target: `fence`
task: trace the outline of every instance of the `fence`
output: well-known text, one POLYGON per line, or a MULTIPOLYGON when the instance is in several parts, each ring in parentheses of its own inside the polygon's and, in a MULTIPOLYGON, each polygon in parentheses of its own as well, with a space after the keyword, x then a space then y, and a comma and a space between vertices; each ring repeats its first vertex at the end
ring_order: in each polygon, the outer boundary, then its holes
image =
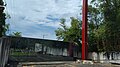
POLYGON ((75 54, 77 57, 77 54, 79 50, 79 49, 75 47, 77 46, 73 46, 73 44, 68 42, 58 41, 53 40, 39 39, 32 38, 18 37, 3 37, 1 38, 0 39, 0 67, 4 67, 6 63, 10 63, 18 61, 21 62, 28 62, 32 61, 34 62, 38 61, 36 62, 41 61, 59 61, 63 60, 61 61, 73 60, 73 58, 72 58, 75 54))
POLYGON ((29 52, 27 53, 35 52, 33 53, 38 53, 38 52, 42 54, 47 54, 56 55, 69 56, 68 52, 69 44, 68 42, 57 41, 51 40, 36 39, 32 38, 17 37, 12 37, 11 42, 12 40, 11 47, 10 46, 11 50, 10 48, 11 52, 22 52, 20 53, 24 52, 26 53, 29 52))
MULTIPOLYGON (((65 60, 63 61, 68 60, 74 60, 70 58, 72 57, 76 57, 81 58, 81 54, 80 49, 78 46, 74 46, 72 43, 60 41, 51 40, 39 39, 32 38, 18 37, 3 37, 1 38, 0 39, 0 67, 4 67, 5 65, 8 61, 8 59, 14 61, 29 61, 27 62, 31 61, 35 62, 36 61, 45 61, 43 60, 49 61, 47 60, 51 61, 51 60, 55 61, 58 60, 56 61, 65 60)), ((113 59, 115 60, 119 60, 120 58, 120 52, 111 52, 113 53, 109 53, 109 57, 111 61, 113 59)), ((100 60, 107 60, 108 58, 105 52, 103 52, 99 54, 100 60)), ((93 57, 93 53, 90 53, 89 51, 88 57, 89 59, 93 59, 97 60, 97 56, 98 58, 97 52, 96 54, 95 52, 93 57)))
POLYGON ((11 43, 10 38, 3 37, 1 38, 0 39, 0 67, 4 67, 8 60, 9 51, 10 43, 11 45, 10 41, 11 43))

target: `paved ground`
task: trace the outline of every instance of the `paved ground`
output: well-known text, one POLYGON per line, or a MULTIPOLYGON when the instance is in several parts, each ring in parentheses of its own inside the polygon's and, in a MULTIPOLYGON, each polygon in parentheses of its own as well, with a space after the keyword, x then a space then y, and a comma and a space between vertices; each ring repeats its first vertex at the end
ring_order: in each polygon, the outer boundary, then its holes
POLYGON ((44 62, 40 64, 34 65, 33 64, 32 65, 25 65, 23 67, 120 67, 120 65, 114 65, 109 63, 101 64, 101 63, 94 63, 94 64, 82 64, 82 63, 75 63, 75 62, 60 62, 58 63, 57 61, 55 64, 54 62, 49 62, 49 63, 46 63, 46 62, 45 63, 44 62), (45 63, 46 63, 46 64, 45 63))
POLYGON ((86 64, 85 65, 81 64, 65 64, 63 65, 39 65, 27 66, 28 67, 120 67, 120 66, 110 65, 102 65, 96 64, 92 65, 86 64))

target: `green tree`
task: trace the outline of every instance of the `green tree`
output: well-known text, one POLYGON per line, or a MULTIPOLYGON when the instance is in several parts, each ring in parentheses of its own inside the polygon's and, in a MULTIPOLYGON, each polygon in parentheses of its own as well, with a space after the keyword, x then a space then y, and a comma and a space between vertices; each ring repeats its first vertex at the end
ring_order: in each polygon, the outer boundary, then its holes
POLYGON ((3 0, 0 0, 0 37, 4 36, 5 32, 4 31, 5 21, 6 17, 5 19, 4 7, 3 8, 4 4, 3 0))
POLYGON ((103 17, 104 21, 104 24, 106 24, 105 28, 106 32, 105 30, 106 38, 106 42, 105 40, 106 43, 106 47, 107 45, 106 50, 107 52, 112 51, 120 51, 120 44, 119 39, 120 41, 119 37, 120 39, 120 31, 119 33, 120 29, 120 18, 119 20, 120 16, 120 0, 105 0, 103 1, 99 0, 98 2, 100 3, 99 7, 102 14, 103 14, 104 18, 103 17))
POLYGON ((66 20, 62 18, 60 24, 61 27, 56 30, 55 31, 56 35, 58 40, 63 40, 61 39, 65 40, 66 40, 66 39, 68 28, 65 23, 66 20))
POLYGON ((104 49, 99 45, 99 44, 101 40, 99 40, 101 39, 96 36, 97 33, 96 33, 99 29, 103 22, 102 21, 102 16, 98 8, 97 9, 97 5, 96 7, 91 5, 89 5, 88 10, 88 32, 89 30, 88 36, 89 50, 90 51, 94 52, 93 51, 99 52, 104 49))
POLYGON ((21 32, 12 32, 14 33, 10 34, 10 36, 21 37, 21 35, 22 37, 21 32))
POLYGON ((9 29, 10 24, 8 23, 9 24, 5 24, 3 32, 4 32, 4 35, 8 35, 5 33, 10 30, 9 29))
POLYGON ((60 25, 61 27, 56 30, 55 31, 56 35, 58 40, 61 40, 74 43, 74 44, 78 45, 82 44, 80 43, 81 39, 81 21, 78 20, 78 19, 71 17, 71 26, 69 27, 65 25, 65 19, 61 19, 60 25))
MULTIPOLYGON (((94 4, 95 11, 97 9, 99 11, 100 15, 97 16, 101 18, 100 19, 99 22, 101 19, 101 21, 98 27, 94 27, 97 28, 94 34, 96 39, 96 42, 98 46, 98 49, 101 51, 104 51, 108 53, 115 51, 118 51, 116 52, 120 51, 120 41, 119 43, 120 37, 120 18, 119 20, 120 16, 120 0, 92 0, 91 3, 94 4), (102 47, 102 50, 101 49, 102 47)), ((92 20, 94 20, 93 18, 92 20)))

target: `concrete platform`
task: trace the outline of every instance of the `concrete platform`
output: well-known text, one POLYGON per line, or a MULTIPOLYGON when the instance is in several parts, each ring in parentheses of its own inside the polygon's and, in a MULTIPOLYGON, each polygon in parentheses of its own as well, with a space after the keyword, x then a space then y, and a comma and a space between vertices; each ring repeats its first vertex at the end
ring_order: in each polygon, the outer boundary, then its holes
POLYGON ((120 60, 114 60, 109 62, 112 64, 119 65, 120 65, 120 60))
POLYGON ((72 63, 67 61, 62 62, 58 61, 60 62, 57 61, 55 62, 22 62, 18 64, 27 65, 54 65, 55 64, 56 65, 68 63, 72 63))
POLYGON ((89 64, 77 63, 73 61, 58 61, 54 62, 29 62, 19 63, 19 66, 16 67, 120 67, 120 65, 116 65, 109 63, 99 63, 89 64))

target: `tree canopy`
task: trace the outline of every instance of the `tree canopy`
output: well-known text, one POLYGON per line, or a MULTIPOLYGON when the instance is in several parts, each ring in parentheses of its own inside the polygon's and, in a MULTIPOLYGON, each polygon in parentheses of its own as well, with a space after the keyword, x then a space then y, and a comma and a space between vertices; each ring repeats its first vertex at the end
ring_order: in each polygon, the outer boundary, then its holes
POLYGON ((3 8, 4 4, 3 0, 0 0, 0 37, 1 37, 6 33, 4 32, 5 20, 6 19, 5 16, 6 16, 4 12, 4 6, 3 8))
POLYGON ((95 33, 89 33, 91 34, 95 34, 93 35, 95 40, 94 40, 93 40, 91 44, 95 44, 97 45, 98 51, 104 51, 108 52, 115 51, 120 51, 120 41, 119 43, 120 37, 120 18, 119 20, 120 16, 120 9, 119 4, 120 6, 120 1, 116 0, 92 0, 91 3, 95 5, 94 6, 90 5, 89 8, 89 14, 90 16, 89 21, 90 19, 89 23, 92 24, 93 27, 92 27, 91 31, 95 33), (95 19, 96 17, 96 21, 95 19), (94 41, 94 43, 93 42, 94 41))
POLYGON ((21 35, 22 37, 21 32, 12 32, 14 33, 10 34, 10 36, 21 37, 21 35))
POLYGON ((60 25, 61 27, 56 30, 55 31, 56 35, 58 40, 64 40, 62 41, 72 42, 77 45, 78 45, 82 44, 80 43, 81 39, 81 33, 80 35, 81 31, 81 21, 75 18, 71 17, 70 20, 71 18, 71 26, 70 27, 65 24, 65 19, 61 19, 60 25))
MULTIPOLYGON (((120 22, 120 1, 118 0, 92 0, 91 3, 92 4, 88 6, 88 39, 89 51, 95 51, 99 52, 103 51, 107 52, 120 51, 120 22)), ((56 30, 56 35, 58 39, 62 39, 64 41, 74 42, 75 43, 80 44, 81 38, 81 21, 75 18, 71 18, 71 26, 69 27, 65 25, 65 19, 62 19, 60 25, 62 26, 56 30)))

